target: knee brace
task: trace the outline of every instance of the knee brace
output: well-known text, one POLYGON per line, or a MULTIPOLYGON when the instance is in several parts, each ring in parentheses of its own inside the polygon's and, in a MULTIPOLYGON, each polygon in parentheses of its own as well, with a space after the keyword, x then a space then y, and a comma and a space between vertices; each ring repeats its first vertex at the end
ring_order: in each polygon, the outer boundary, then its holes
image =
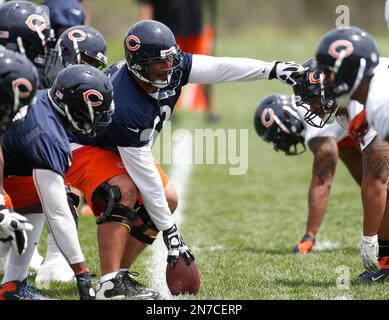
POLYGON ((78 213, 77 208, 79 204, 80 200, 79 195, 78 197, 75 193, 71 192, 70 188, 67 186, 66 185, 66 190, 68 203, 73 217, 75 221, 77 229, 78 229, 78 213))
POLYGON ((119 203, 121 196, 120 188, 116 186, 112 186, 107 183, 103 183, 97 188, 92 197, 93 207, 97 206, 103 208, 102 212, 96 219, 96 224, 102 224, 111 221, 119 223, 124 225, 131 230, 132 222, 136 213, 134 209, 129 208, 119 203))
POLYGON ((151 245, 154 241, 156 237, 157 236, 154 236, 146 235, 146 231, 150 229, 157 232, 159 231, 151 219, 146 209, 143 204, 140 204, 136 209, 136 215, 133 220, 141 220, 141 224, 140 225, 136 225, 132 224, 130 233, 133 237, 142 242, 148 245, 151 245))

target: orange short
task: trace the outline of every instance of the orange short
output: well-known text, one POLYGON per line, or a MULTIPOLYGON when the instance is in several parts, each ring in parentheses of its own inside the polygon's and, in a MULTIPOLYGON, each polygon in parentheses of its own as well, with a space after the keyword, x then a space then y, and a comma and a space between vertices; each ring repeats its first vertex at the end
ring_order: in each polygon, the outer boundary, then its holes
POLYGON ((4 178, 4 189, 6 189, 12 200, 13 206, 16 211, 20 208, 28 207, 35 204, 40 203, 40 200, 35 188, 33 180, 31 176, 12 176, 14 177, 4 178))
POLYGON ((206 25, 204 29, 203 33, 199 35, 187 36, 176 36, 176 41, 182 51, 191 53, 195 54, 199 54, 210 55, 212 52, 212 47, 214 34, 212 26, 206 25))
MULTIPOLYGON (((127 172, 119 155, 111 151, 89 146, 84 146, 74 151, 73 154, 72 164, 65 177, 65 183, 66 183, 76 188, 82 192, 89 206, 92 208, 92 203, 91 199, 93 193, 99 185, 112 178, 118 175, 127 174, 127 172)), ((156 161, 155 163, 160 175, 164 187, 167 185, 169 178, 159 165, 156 161)), ((142 202, 140 195, 138 195, 138 201, 142 202)))
POLYGON ((352 138, 349 135, 343 139, 342 140, 338 142, 338 147, 351 148, 357 148, 357 146, 352 138))
MULTIPOLYGON (((92 207, 91 198, 93 193, 100 184, 118 175, 128 174, 121 160, 120 156, 113 152, 106 150, 89 146, 85 146, 74 151, 73 154, 72 165, 66 174, 65 179, 65 183, 70 185, 78 189, 82 192, 90 206, 92 207)), ((30 176, 23 177, 18 176, 8 178, 4 178, 4 187, 11 196, 15 209, 20 208, 24 208, 40 202, 32 177, 30 176)), ((156 166, 160 174, 164 188, 167 185, 169 178, 156 161, 156 166)), ((138 199, 141 203, 141 197, 139 193, 138 199)))

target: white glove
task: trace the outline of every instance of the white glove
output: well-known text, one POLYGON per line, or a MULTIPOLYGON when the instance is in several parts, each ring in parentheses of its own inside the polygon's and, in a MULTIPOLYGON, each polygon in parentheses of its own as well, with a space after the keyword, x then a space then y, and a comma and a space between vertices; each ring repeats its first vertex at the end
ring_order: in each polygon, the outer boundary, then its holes
POLYGON ((372 236, 362 236, 361 246, 360 250, 360 254, 361 260, 364 266, 367 271, 372 273, 377 271, 380 270, 380 266, 378 260, 378 251, 379 247, 378 242, 378 237, 379 236, 376 235, 372 236))
POLYGON ((33 227, 24 216, 21 215, 14 212, 9 212, 9 210, 3 206, 0 206, 0 241, 5 242, 11 245, 13 249, 17 254, 22 255, 25 251, 27 247, 27 240, 28 240, 26 231, 32 231, 33 227))
POLYGON ((277 78, 280 81, 284 83, 292 86, 296 85, 296 78, 300 77, 305 74, 307 68, 304 68, 302 65, 295 62, 280 62, 276 61, 274 66, 272 71, 271 71, 269 79, 277 78))

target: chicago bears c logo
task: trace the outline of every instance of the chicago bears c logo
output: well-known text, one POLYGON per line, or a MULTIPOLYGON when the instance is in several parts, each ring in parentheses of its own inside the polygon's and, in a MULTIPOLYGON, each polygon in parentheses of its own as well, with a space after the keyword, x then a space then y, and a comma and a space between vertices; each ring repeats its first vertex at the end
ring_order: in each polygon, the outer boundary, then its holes
POLYGON ((274 120, 274 112, 271 108, 267 108, 265 109, 264 109, 261 115, 261 121, 263 125, 267 128, 271 126, 273 124, 274 120))
POLYGON ((19 91, 19 97, 22 98, 27 98, 30 96, 31 92, 33 89, 33 87, 30 81, 24 78, 19 78, 12 81, 12 86, 14 93, 17 87, 19 91))
POLYGON ((37 14, 33 14, 29 16, 25 22, 29 29, 33 30, 31 31, 36 31, 38 30, 42 32, 47 26, 46 20, 44 17, 44 16, 37 14))
POLYGON ((140 48, 141 42, 139 38, 134 35, 129 35, 125 41, 127 48, 131 51, 136 51, 140 48))
POLYGON ((93 89, 90 89, 83 93, 83 97, 85 102, 88 104, 89 101, 92 107, 96 107, 100 106, 103 102, 104 98, 102 94, 98 91, 93 89))
POLYGON ((331 56, 336 59, 338 58, 340 53, 343 51, 345 51, 345 53, 344 57, 347 57, 352 54, 352 53, 354 49, 352 42, 351 42, 347 40, 340 39, 335 41, 329 46, 328 53, 331 56))
POLYGON ((77 29, 70 31, 68 34, 68 38, 73 41, 80 42, 85 40, 87 36, 85 32, 79 29, 77 29))
MULTIPOLYGON (((320 83, 320 72, 316 71, 315 72, 311 72, 309 75, 309 80, 310 84, 316 84, 320 83)), ((323 73, 323 77, 324 79, 324 75, 323 73)))

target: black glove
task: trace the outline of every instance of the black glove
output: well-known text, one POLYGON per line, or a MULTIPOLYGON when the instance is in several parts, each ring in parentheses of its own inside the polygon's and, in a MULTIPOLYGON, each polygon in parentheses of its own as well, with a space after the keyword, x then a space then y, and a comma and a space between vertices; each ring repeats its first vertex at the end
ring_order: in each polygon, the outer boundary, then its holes
POLYGON ((167 262, 173 267, 175 266, 178 260, 180 254, 184 256, 186 264, 188 265, 195 260, 195 259, 189 248, 185 244, 182 237, 179 232, 176 225, 174 225, 168 229, 163 231, 163 236, 164 242, 168 250, 168 255, 167 262))
POLYGON ((96 298, 95 296, 95 292, 92 286, 92 281, 89 272, 85 272, 77 275, 76 276, 77 284, 79 292, 80 298, 80 300, 95 300, 96 298))

